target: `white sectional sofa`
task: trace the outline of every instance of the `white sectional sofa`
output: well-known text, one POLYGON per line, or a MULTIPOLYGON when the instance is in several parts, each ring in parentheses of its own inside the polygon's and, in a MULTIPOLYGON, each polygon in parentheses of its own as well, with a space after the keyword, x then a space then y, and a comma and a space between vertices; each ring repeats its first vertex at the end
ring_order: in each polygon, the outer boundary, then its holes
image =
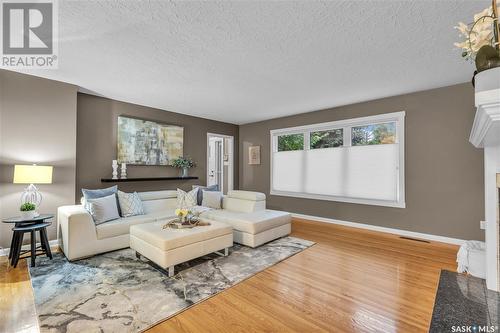
MULTIPOLYGON (((57 220, 58 224, 58 236, 61 249, 69 260, 74 260, 110 251, 130 247, 130 226, 166 220, 175 217, 174 212, 177 206, 177 192, 169 189, 164 191, 138 192, 146 214, 137 216, 127 217, 96 225, 87 210, 81 205, 63 206, 58 208, 57 220)), ((266 209, 266 198, 263 193, 246 191, 229 191, 227 195, 223 197, 222 209, 205 211, 201 216, 206 219, 224 223, 231 226, 233 230, 234 241, 247 246, 255 247, 274 239, 288 235, 291 231, 291 214, 284 212, 266 209)))

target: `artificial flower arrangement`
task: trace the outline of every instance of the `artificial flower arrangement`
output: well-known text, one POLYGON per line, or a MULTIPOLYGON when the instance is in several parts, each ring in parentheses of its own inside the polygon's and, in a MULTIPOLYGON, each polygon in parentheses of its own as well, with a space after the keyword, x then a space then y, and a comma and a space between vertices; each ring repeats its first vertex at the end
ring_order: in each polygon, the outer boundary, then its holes
POLYGON ((179 219, 182 223, 185 222, 187 217, 192 215, 192 213, 190 210, 186 209, 181 209, 179 208, 175 210, 175 214, 179 219))
POLYGON ((201 221, 199 217, 200 212, 194 212, 188 209, 184 208, 179 208, 175 210, 175 214, 177 217, 177 219, 172 220, 163 226, 163 229, 169 228, 178 229, 192 228, 196 226, 207 226, 211 224, 208 222, 201 221))
POLYGON ((462 50, 462 57, 467 60, 474 61, 476 65, 477 72, 500 66, 500 51, 499 36, 500 34, 498 18, 498 8, 495 0, 492 0, 492 5, 474 16, 474 21, 468 25, 460 21, 455 28, 460 31, 460 36, 464 38, 464 41, 453 44, 462 50))
POLYGON ((184 157, 182 156, 172 160, 171 165, 176 168, 182 169, 182 172, 181 177, 188 177, 188 170, 191 168, 196 166, 196 163, 189 157, 184 157))

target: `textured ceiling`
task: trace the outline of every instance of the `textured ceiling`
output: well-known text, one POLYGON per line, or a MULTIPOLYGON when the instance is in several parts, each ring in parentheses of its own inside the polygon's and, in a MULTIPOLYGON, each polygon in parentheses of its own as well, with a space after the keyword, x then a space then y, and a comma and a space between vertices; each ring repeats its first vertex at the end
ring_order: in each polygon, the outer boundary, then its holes
POLYGON ((75 84, 88 91, 115 99, 187 114, 239 124, 272 118, 469 81, 474 67, 460 58, 460 51, 452 46, 459 34, 452 28, 459 21, 469 22, 472 15, 489 5, 490 0, 482 1, 270 1, 266 2, 119 1, 59 1, 59 70, 34 70, 27 73, 75 84))

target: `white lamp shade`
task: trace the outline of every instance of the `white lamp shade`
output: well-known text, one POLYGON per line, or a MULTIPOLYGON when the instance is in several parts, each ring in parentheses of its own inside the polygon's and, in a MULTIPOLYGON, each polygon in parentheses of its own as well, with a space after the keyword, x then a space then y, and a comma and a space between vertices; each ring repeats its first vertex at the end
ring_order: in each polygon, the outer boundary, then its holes
POLYGON ((14 170, 14 175, 13 184, 51 184, 52 180, 53 166, 25 165, 15 165, 14 170))

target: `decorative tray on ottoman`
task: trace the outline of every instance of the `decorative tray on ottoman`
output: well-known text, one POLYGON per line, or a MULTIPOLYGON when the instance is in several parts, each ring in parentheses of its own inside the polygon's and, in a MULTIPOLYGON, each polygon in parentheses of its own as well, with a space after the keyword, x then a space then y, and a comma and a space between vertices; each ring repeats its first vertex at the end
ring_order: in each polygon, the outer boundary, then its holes
POLYGON ((183 222, 182 223, 179 219, 175 219, 167 223, 163 226, 163 229, 169 228, 176 229, 188 229, 193 228, 197 226, 209 226, 210 224, 209 222, 205 222, 197 218, 195 219, 187 220, 183 222))

